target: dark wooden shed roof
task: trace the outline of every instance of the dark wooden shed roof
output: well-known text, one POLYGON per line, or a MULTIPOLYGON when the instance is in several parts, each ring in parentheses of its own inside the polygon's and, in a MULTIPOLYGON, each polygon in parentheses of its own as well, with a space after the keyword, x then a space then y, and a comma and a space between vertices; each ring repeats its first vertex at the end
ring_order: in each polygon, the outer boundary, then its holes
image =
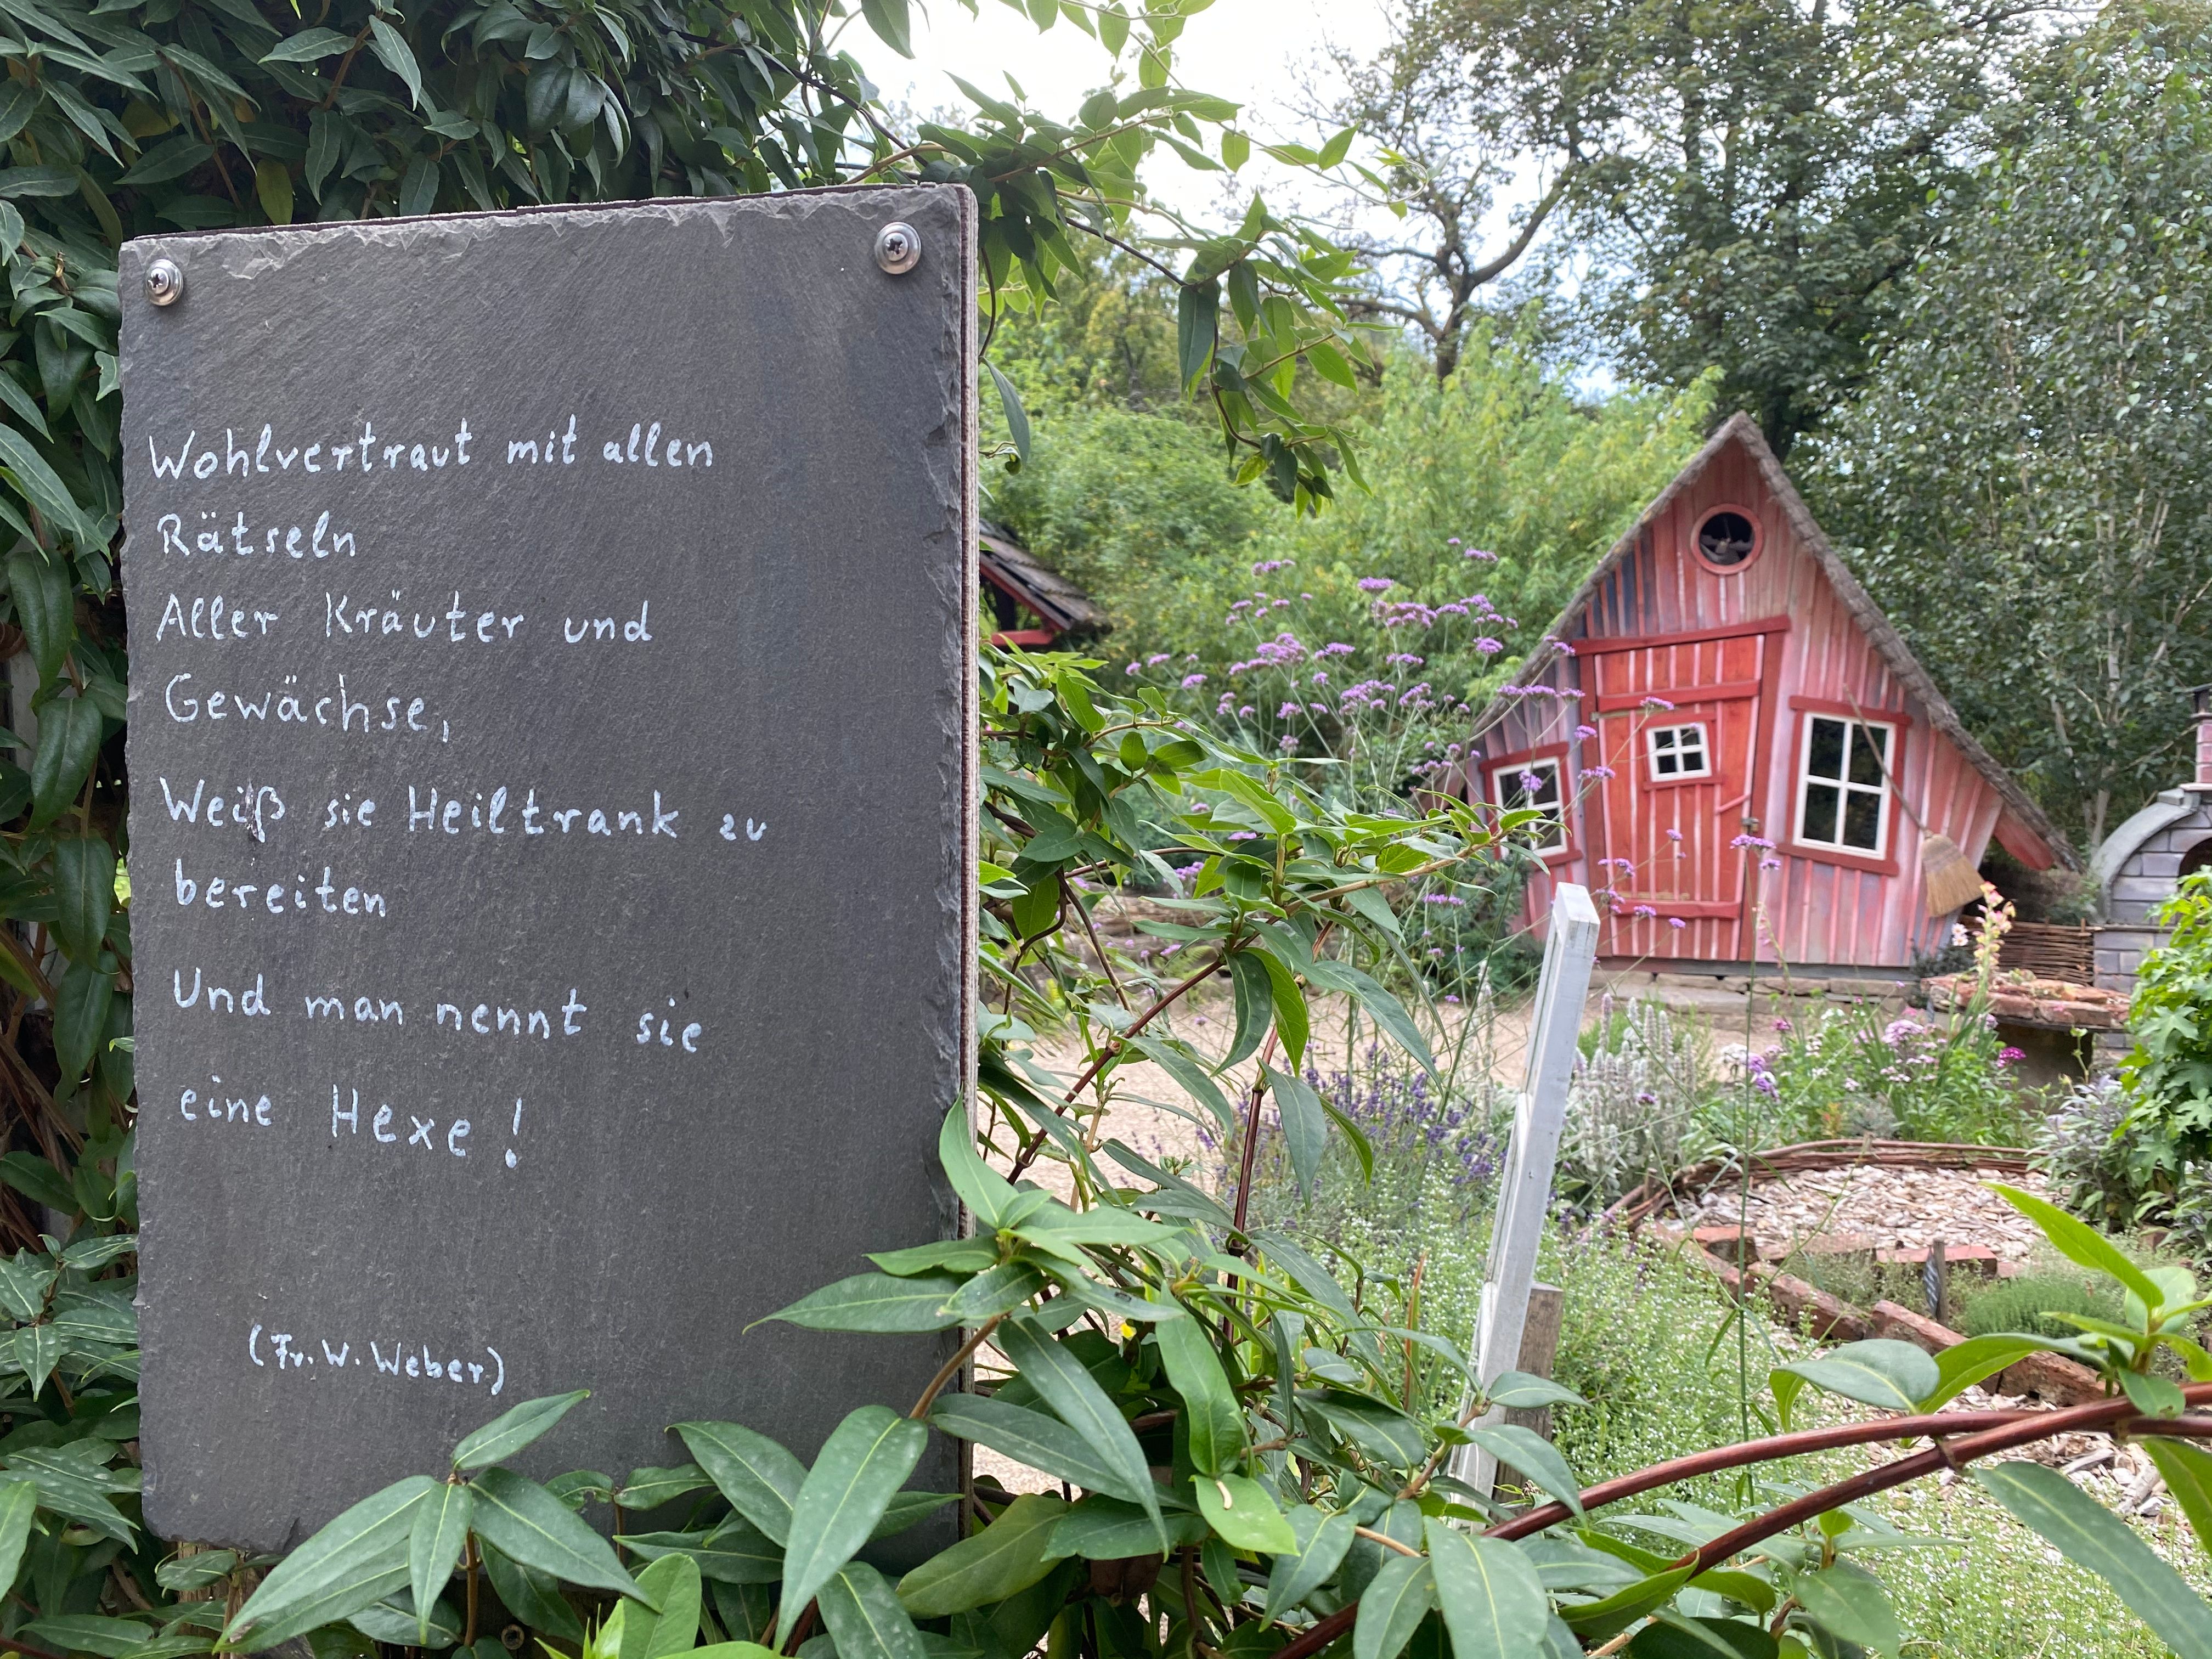
POLYGON ((1111 628, 1108 613, 1066 576, 1041 562, 1000 526, 985 520, 979 529, 979 560, 983 580, 1038 616, 1058 635, 1100 634, 1111 628))

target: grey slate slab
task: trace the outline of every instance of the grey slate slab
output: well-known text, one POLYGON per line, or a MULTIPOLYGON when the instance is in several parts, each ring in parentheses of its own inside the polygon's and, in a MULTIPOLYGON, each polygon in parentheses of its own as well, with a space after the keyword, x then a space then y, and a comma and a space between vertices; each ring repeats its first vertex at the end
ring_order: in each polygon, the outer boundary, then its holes
MULTIPOLYGON (((962 190, 863 190, 141 239, 125 247, 121 272, 140 1146, 146 1516, 163 1535, 280 1548, 399 1475, 437 1468, 454 1438, 520 1400, 583 1386, 596 1393, 525 1462, 536 1474, 681 1462, 665 1425, 702 1417, 747 1422, 808 1455, 848 1409, 909 1401, 954 1340, 819 1334, 748 1323, 890 1248, 950 1235, 957 1219, 933 1147, 970 1065, 974 640, 972 199, 962 190), (921 231, 921 267, 894 277, 872 258, 878 228, 896 218, 921 231), (182 302, 152 307, 143 279, 156 256, 183 268, 182 302)), ((938 1439, 915 1484, 950 1490, 957 1460, 938 1439)))

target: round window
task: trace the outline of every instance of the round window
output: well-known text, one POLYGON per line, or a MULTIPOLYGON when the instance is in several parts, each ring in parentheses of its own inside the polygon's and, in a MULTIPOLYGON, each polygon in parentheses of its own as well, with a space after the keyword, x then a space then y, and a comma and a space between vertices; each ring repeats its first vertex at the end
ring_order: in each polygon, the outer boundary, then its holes
POLYGON ((1699 522, 1694 538, 1699 558, 1711 568, 1726 572, 1741 567, 1752 558, 1759 545, 1758 528, 1747 514, 1735 507, 1719 507, 1707 514, 1699 522))

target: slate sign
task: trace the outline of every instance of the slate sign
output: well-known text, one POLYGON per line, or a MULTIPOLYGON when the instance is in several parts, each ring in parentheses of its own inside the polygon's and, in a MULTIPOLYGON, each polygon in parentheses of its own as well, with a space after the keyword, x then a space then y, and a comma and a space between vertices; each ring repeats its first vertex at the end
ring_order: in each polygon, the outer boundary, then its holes
MULTIPOLYGON (((145 1515, 162 1535, 277 1549, 402 1474, 437 1468, 453 1439, 522 1400, 585 1386, 596 1391, 525 1467, 628 1472, 684 1460, 665 1425, 702 1417, 747 1422, 810 1455, 849 1408, 911 1400, 954 1340, 824 1335, 747 1323, 864 1263, 861 1254, 950 1235, 957 1215, 933 1152, 971 1063, 975 610, 972 198, 960 190, 905 187, 140 239, 122 261, 133 915, 140 1116, 145 1515), (887 271, 876 242, 893 221, 919 232, 919 264, 887 271), (165 258, 183 273, 181 299, 151 304, 148 268, 165 258)), ((915 1484, 945 1491, 957 1474, 940 1440, 915 1484)))

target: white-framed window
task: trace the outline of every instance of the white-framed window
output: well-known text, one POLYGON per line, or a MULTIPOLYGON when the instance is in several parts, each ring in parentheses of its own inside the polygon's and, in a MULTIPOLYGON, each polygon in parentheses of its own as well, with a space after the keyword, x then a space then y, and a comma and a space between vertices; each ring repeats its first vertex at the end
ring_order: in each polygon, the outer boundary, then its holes
POLYGON ((1893 726, 1808 712, 1804 720, 1796 839, 1806 844, 1878 857, 1886 852, 1889 793, 1887 777, 1895 738, 1893 726))
POLYGON ((1646 728, 1646 743, 1650 775, 1655 781, 1668 781, 1682 778, 1711 776, 1711 771, 1705 726, 1701 722, 1646 728))
POLYGON ((1508 811, 1534 808, 1546 812, 1546 820, 1528 826, 1519 832, 1537 852, 1549 854, 1565 852, 1568 845, 1563 802, 1561 761, 1554 757, 1508 763, 1492 770, 1494 799, 1508 811))

